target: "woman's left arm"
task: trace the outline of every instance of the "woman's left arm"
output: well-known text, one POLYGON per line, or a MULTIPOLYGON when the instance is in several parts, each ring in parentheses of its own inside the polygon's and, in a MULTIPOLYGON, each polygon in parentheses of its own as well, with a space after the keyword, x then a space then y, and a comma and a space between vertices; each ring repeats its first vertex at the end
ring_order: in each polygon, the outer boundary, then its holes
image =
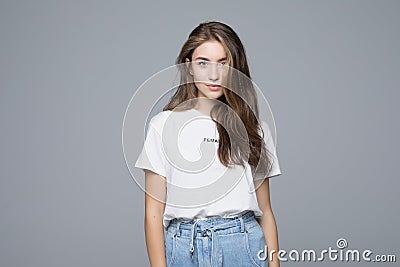
POLYGON ((258 180, 254 182, 258 204, 263 213, 262 217, 257 217, 257 221, 258 221, 263 230, 267 246, 267 252, 269 267, 280 267, 278 256, 278 252, 279 248, 278 243, 278 237, 277 228, 275 220, 271 206, 270 201, 269 178, 267 178, 260 181, 258 180), (271 255, 272 250, 276 251, 271 255))

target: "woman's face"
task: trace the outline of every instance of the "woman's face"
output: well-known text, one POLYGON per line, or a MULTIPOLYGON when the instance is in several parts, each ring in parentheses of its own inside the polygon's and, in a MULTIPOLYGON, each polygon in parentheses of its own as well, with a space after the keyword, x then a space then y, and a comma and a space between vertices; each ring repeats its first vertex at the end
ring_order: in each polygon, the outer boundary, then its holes
MULTIPOLYGON (((221 85, 223 85, 223 74, 227 60, 227 56, 224 48, 220 42, 216 41, 206 41, 195 49, 192 56, 192 62, 190 72, 193 76, 195 84, 198 90, 198 97, 204 97, 212 99, 216 99, 223 95, 223 89, 221 85)), ((186 63, 190 61, 189 59, 186 59, 186 63)))

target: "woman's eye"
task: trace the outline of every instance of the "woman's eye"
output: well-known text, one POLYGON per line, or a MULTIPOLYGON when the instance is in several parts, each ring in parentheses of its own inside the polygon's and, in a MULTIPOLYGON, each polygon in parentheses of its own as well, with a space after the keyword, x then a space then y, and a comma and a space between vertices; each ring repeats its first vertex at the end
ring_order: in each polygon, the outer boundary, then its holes
POLYGON ((207 62, 205 61, 200 61, 197 63, 201 66, 206 66, 207 64, 207 62))

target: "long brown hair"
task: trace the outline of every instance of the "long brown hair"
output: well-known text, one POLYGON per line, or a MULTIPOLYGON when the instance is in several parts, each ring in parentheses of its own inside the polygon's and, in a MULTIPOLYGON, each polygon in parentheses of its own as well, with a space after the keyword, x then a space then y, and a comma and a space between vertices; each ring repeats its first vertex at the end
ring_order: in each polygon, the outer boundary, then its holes
POLYGON ((184 63, 187 57, 192 62, 192 56, 195 49, 206 41, 219 41, 224 48, 227 55, 227 65, 234 71, 230 71, 230 77, 228 82, 230 90, 223 89, 223 95, 217 99, 220 104, 213 106, 210 113, 211 118, 216 124, 219 135, 218 156, 223 165, 238 164, 244 166, 244 162, 248 162, 252 169, 253 174, 260 173, 266 177, 271 167, 271 161, 267 154, 271 152, 266 149, 264 140, 260 133, 263 133, 259 120, 259 112, 256 92, 252 83, 245 50, 241 40, 231 27, 221 22, 212 21, 199 24, 189 35, 188 39, 184 44, 176 60, 181 75, 179 86, 167 105, 165 106, 163 110, 189 109, 194 107, 196 101, 187 101, 197 99, 198 90, 195 85, 193 79, 184 63), (243 131, 236 130, 244 124, 249 143, 242 141, 247 139, 243 135, 243 131))

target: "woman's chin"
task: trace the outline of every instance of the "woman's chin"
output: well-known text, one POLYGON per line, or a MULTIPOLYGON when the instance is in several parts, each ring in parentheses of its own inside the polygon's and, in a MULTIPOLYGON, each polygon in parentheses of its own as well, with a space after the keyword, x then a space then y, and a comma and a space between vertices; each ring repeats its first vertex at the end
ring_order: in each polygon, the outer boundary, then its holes
POLYGON ((211 99, 217 99, 223 95, 222 90, 218 90, 220 91, 212 91, 204 92, 199 96, 205 97, 211 99))

